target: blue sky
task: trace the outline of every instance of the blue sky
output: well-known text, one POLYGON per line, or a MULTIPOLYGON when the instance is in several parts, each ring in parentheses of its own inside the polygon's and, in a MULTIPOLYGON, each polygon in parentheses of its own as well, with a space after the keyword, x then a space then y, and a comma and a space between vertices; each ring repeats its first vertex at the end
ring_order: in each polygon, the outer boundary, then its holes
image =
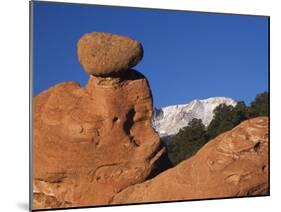
POLYGON ((34 95, 38 94, 44 90, 58 83, 65 81, 77 81, 83 86, 87 83, 88 76, 82 68, 78 61, 76 43, 83 34, 95 31, 109 32, 132 37, 141 42, 144 47, 144 59, 134 68, 144 74, 148 79, 152 90, 155 106, 160 107, 175 104, 187 103, 194 99, 200 99, 217 96, 226 96, 249 103, 257 94, 268 89, 268 19, 264 17, 201 13, 195 12, 185 12, 161 10, 152 10, 137 8, 106 7, 102 6, 70 4, 34 2, 34 11, 34 95))

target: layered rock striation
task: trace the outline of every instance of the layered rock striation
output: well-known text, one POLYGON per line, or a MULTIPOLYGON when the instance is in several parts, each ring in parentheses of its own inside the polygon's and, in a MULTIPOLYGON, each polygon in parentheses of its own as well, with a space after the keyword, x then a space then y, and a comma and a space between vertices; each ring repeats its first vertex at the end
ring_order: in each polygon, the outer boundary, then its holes
POLYGON ((260 117, 243 122, 233 129, 220 135, 205 145, 195 156, 164 172, 152 179, 145 182, 127 188, 115 196, 113 200, 112 204, 168 201, 232 197, 259 195, 269 195, 268 172, 268 117, 260 117))

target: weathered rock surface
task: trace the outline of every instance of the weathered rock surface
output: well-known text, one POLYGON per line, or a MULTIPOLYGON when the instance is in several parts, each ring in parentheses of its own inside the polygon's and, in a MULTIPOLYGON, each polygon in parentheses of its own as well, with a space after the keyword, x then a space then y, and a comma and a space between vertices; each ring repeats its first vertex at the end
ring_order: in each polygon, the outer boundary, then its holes
POLYGON ((61 83, 41 93, 34 98, 33 129, 33 209, 72 207, 144 202, 241 196, 263 194, 268 194, 268 121, 266 117, 261 117, 244 122, 232 130, 221 135, 208 143, 193 157, 181 163, 174 168, 165 171, 170 165, 158 135, 151 126, 151 122, 153 110, 152 97, 148 82, 142 74, 130 68, 136 65, 142 59, 143 51, 141 44, 136 41, 126 37, 105 33, 88 33, 78 41, 78 53, 79 61, 90 76, 88 83, 84 88, 74 82, 61 83))
POLYGON ((100 32, 92 32, 84 35, 79 41, 77 45, 78 49, 78 57, 79 61, 88 74, 91 74, 97 76, 111 76, 128 70, 136 65, 142 59, 143 53, 143 49, 141 44, 135 40, 131 39, 131 38, 118 35, 100 32))
POLYGON ((165 150, 161 147, 159 137, 151 126, 152 110, 152 97, 148 83, 144 76, 134 70, 130 70, 125 74, 117 78, 106 78, 91 76, 86 87, 82 89, 77 83, 71 82, 61 83, 41 93, 35 97, 34 110, 33 171, 33 209, 48 208, 73 207, 109 204, 117 193, 127 187, 144 181, 150 173, 155 163, 165 150))
POLYGON ((200 199, 209 198, 232 197, 256 195, 264 195, 268 194, 269 185, 268 184, 268 118, 264 117, 261 117, 243 122, 232 130, 222 134, 217 137, 204 146, 195 156, 164 172, 152 179, 136 185, 128 187, 115 196, 112 203, 127 203, 150 202, 180 200, 200 199))

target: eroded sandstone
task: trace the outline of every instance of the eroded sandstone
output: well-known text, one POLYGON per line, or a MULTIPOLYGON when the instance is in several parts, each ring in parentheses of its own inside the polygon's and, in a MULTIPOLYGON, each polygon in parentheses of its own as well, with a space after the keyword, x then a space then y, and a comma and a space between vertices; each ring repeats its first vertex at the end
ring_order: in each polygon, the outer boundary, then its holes
POLYGON ((220 135, 205 145, 196 155, 189 159, 180 163, 179 165, 162 173, 156 177, 143 183, 128 187, 114 197, 112 204, 168 201, 217 198, 260 195, 267 195, 269 191, 268 176, 268 117, 260 117, 243 122, 233 129, 220 135))
POLYGON ((91 76, 85 88, 80 87, 78 83, 70 82, 61 83, 35 96, 34 111, 33 174, 33 209, 48 208, 73 207, 109 204, 117 193, 127 187, 144 181, 151 171, 155 163, 164 152, 164 148, 160 146, 160 140, 158 135, 151 126, 152 108, 152 98, 150 89, 147 81, 143 75, 136 71, 132 70, 116 78, 91 76))

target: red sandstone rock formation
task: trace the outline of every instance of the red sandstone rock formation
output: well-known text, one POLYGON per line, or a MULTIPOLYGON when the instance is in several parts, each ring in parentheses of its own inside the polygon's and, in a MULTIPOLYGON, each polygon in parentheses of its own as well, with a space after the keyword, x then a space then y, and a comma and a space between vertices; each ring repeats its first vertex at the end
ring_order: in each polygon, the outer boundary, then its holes
POLYGON ((35 97, 33 162, 34 208, 67 207, 86 206, 102 204, 108 204, 116 193, 129 186, 144 181, 149 174, 155 162, 161 155, 164 149, 160 149, 159 137, 151 126, 152 106, 152 100, 150 90, 146 79, 139 72, 131 71, 121 78, 102 78, 91 76, 87 85, 84 89, 74 82, 61 83, 43 92, 35 97))
POLYGON ((81 88, 78 83, 70 82, 61 83, 41 93, 34 98, 34 130, 33 153, 33 209, 68 207, 74 207, 109 204, 115 194, 127 187, 143 181, 148 177, 156 162, 164 152, 164 148, 160 144, 160 138, 151 126, 151 120, 153 108, 151 92, 147 81, 141 73, 128 69, 137 64, 142 57, 142 47, 138 42, 125 37, 103 33, 90 33, 81 38, 78 44, 78 52, 79 60, 88 73, 92 74, 85 88, 81 88))
POLYGON ((184 200, 211 198, 232 197, 258 195, 264 195, 268 194, 268 122, 268 118, 264 117, 259 117, 242 123, 238 126, 231 130, 218 136, 203 147, 196 155, 173 168, 164 172, 153 179, 127 188, 115 196, 112 203, 130 203, 184 200))
POLYGON ((33 171, 33 209, 88 206, 121 203, 128 203, 210 198, 264 194, 268 193, 268 131, 267 127, 268 121, 265 117, 246 121, 234 129, 217 137, 201 149, 194 157, 181 163, 174 168, 166 171, 152 179, 144 182, 146 178, 155 176, 162 167, 154 169, 165 149, 161 146, 159 137, 151 126, 152 108, 152 95, 147 81, 143 75, 136 71, 130 69, 141 60, 143 52, 141 44, 129 38, 105 33, 91 33, 83 37, 78 44, 78 54, 79 60, 87 73, 92 74, 85 88, 81 88, 76 82, 69 82, 61 83, 41 93, 34 98, 33 171))

